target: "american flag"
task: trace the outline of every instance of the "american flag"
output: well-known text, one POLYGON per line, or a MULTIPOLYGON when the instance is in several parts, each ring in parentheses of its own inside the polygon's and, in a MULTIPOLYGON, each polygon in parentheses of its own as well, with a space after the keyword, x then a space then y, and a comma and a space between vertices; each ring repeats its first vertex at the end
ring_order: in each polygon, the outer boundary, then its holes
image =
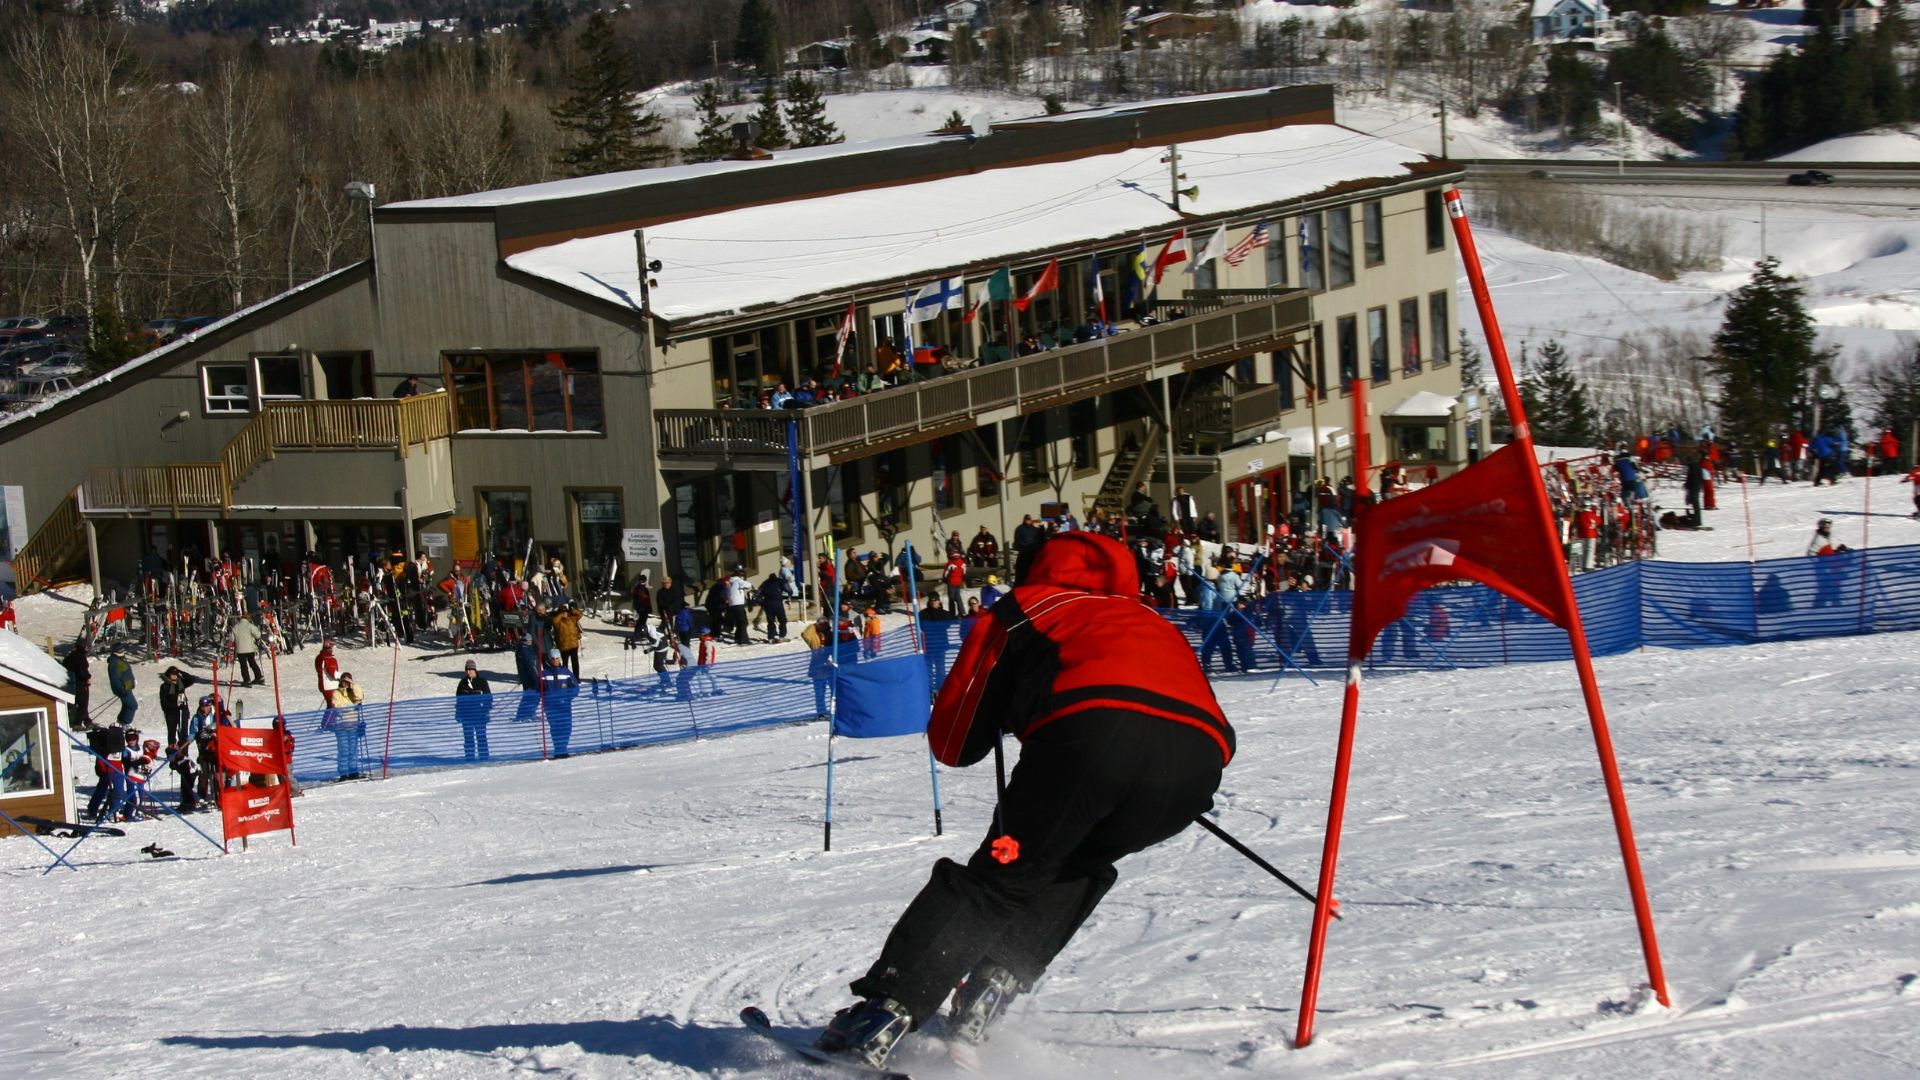
POLYGON ((1267 221, 1262 219, 1247 236, 1223 256, 1228 265, 1237 266, 1255 249, 1265 247, 1269 244, 1269 230, 1267 221))

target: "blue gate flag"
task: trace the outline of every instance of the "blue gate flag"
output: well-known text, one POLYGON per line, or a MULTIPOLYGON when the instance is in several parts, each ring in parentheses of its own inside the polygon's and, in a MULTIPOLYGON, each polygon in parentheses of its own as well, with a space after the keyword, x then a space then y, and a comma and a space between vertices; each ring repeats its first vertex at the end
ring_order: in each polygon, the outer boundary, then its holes
POLYGON ((924 733, 930 720, 931 690, 929 673, 924 657, 916 654, 846 665, 839 670, 834 734, 854 738, 888 737, 924 733))

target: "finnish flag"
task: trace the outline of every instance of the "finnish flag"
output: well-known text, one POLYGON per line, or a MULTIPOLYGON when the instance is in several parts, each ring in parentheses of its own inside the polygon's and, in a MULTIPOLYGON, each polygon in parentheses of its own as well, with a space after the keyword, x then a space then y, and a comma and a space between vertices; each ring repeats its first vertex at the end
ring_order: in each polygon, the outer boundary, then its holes
POLYGON ((918 323, 937 318, 944 310, 959 310, 964 304, 964 280, 956 277, 941 280, 923 287, 911 295, 908 303, 906 317, 908 323, 918 323))

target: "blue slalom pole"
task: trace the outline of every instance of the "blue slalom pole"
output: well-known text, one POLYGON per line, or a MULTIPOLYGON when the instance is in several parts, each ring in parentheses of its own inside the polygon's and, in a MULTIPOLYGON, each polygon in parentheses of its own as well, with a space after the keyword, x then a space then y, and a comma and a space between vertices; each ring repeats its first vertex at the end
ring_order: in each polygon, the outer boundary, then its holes
POLYGON ((838 698, 838 687, 840 652, 839 627, 839 612, 841 605, 841 592, 845 569, 839 552, 834 552, 836 573, 832 610, 828 613, 829 631, 829 662, 832 669, 831 692, 832 712, 828 715, 829 733, 823 851, 831 851, 833 784, 835 767, 834 744, 838 698))
MULTIPOLYGON (((911 625, 919 653, 924 657, 926 651, 925 632, 920 619, 920 611, 917 601, 917 574, 910 572, 914 564, 912 543, 910 539, 904 541, 903 576, 907 578, 907 587, 911 625)), ((937 768, 937 761, 932 754, 930 743, 928 749, 929 765, 933 795, 936 836, 943 835, 942 811, 937 768)))

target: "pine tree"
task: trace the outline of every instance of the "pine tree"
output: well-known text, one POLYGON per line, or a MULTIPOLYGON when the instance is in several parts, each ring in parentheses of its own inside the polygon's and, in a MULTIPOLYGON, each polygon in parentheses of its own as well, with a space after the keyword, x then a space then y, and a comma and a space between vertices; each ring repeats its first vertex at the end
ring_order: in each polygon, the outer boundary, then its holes
POLYGON ((755 142, 756 147, 769 150, 790 146, 791 138, 782 118, 777 91, 772 80, 768 80, 759 98, 759 107, 754 116, 754 121, 759 127, 755 142))
POLYGON ((1463 390, 1477 390, 1482 389, 1485 376, 1482 355, 1465 330, 1460 330, 1459 335, 1459 376, 1463 390))
POLYGON ((792 132, 793 144, 798 147, 820 146, 845 142, 845 137, 827 117, 823 98, 817 86, 797 72, 786 80, 785 91, 787 101, 786 120, 792 132))
POLYGON ((1875 430, 1892 430, 1906 451, 1906 461, 1914 461, 1920 447, 1913 444, 1916 423, 1920 423, 1920 345, 1911 352, 1884 361, 1867 374, 1866 384, 1879 397, 1872 417, 1875 430))
POLYGON ((733 45, 733 60, 752 68, 763 77, 771 79, 782 68, 779 18, 775 8, 766 0, 743 0, 733 45))
POLYGON ((1746 446, 1759 446, 1786 426, 1793 408, 1807 390, 1810 375, 1830 357, 1817 348, 1813 323, 1802 303, 1800 290, 1793 279, 1779 274, 1777 259, 1765 258, 1758 264, 1751 279, 1730 297, 1722 326, 1715 336, 1708 364, 1723 383, 1717 403, 1723 427, 1722 434, 1746 446))
POLYGON ((1600 121, 1599 102, 1596 72, 1571 46, 1558 46, 1551 51, 1546 62, 1545 82, 1540 93, 1540 102, 1543 112, 1553 118, 1560 130, 1563 138, 1576 140, 1586 138, 1600 121))
POLYGON ((1540 349, 1538 361, 1530 366, 1526 376, 1520 381, 1519 390, 1533 436, 1537 443, 1551 446, 1586 447, 1599 445, 1599 417, 1585 386, 1574 372, 1571 359, 1557 340, 1548 342, 1540 349))
POLYGON ((731 131, 732 120, 720 110, 719 96, 713 82, 705 82, 692 101, 701 122, 693 146, 683 153, 683 160, 690 162, 706 162, 728 157, 733 152, 734 142, 731 131))
POLYGON ((628 85, 632 59, 603 12, 593 12, 580 36, 583 59, 569 74, 570 95, 549 111, 558 127, 573 137, 556 156, 556 163, 567 175, 577 177, 652 166, 661 163, 671 151, 657 139, 664 123, 658 116, 637 108, 628 85))

